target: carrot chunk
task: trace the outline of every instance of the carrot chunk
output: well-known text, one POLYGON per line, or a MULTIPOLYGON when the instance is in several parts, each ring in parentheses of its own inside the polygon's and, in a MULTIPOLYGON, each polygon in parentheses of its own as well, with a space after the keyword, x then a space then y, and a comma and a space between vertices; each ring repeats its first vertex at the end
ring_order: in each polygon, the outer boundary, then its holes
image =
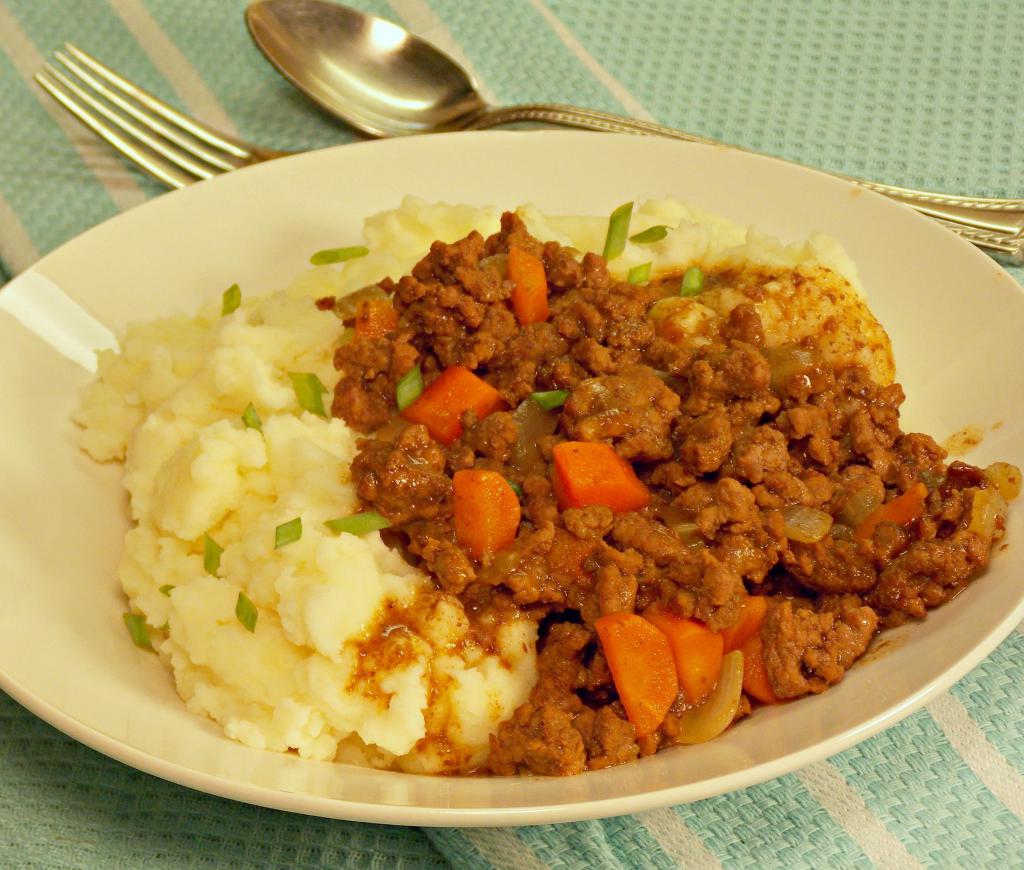
POLYGON ((750 637, 759 632, 767 609, 768 602, 765 596, 749 596, 743 603, 740 617, 736 623, 720 632, 724 642, 724 653, 728 653, 741 648, 750 637))
POLYGON ((706 699, 717 683, 721 672, 723 656, 723 638, 699 621, 681 617, 659 606, 651 606, 642 615, 667 636, 674 659, 679 686, 690 704, 698 705, 706 699))
POLYGON ((781 702, 774 692, 765 668, 763 656, 763 642, 759 634, 753 634, 743 645, 741 649, 743 656, 744 669, 742 682, 744 692, 764 704, 776 704, 781 702))
POLYGON ((458 542, 469 551, 474 558, 480 560, 508 546, 515 539, 521 519, 521 511, 519 499, 504 476, 495 471, 472 469, 456 471, 453 480, 453 499, 455 531, 458 542))
POLYGON ((571 441, 558 444, 553 449, 554 470, 553 485, 554 493, 561 509, 585 507, 589 505, 605 505, 617 513, 633 511, 644 507, 650 502, 650 492, 637 477, 631 465, 617 454, 609 444, 571 441))
POLYGON ((355 335, 371 338, 383 337, 395 329, 398 323, 398 314, 390 302, 383 300, 365 300, 358 305, 355 321, 355 335))
POLYGON ((412 422, 425 425, 432 437, 446 445, 451 443, 462 434, 461 418, 466 411, 473 410, 479 421, 505 404, 497 390, 462 366, 451 366, 443 371, 439 377, 408 407, 400 414, 412 422))
POLYGON ((854 530, 853 534, 856 539, 870 539, 878 525, 883 522, 890 522, 902 525, 910 522, 923 515, 925 500, 928 494, 926 486, 922 483, 918 482, 904 493, 882 505, 866 517, 854 530))
POLYGON ((620 612, 601 616, 594 624, 617 691, 628 718, 634 726, 637 737, 643 737, 656 731, 679 692, 675 666, 668 638, 649 621, 634 613, 620 612))
POLYGON ((515 284, 511 297, 513 310, 521 325, 526 325, 546 321, 549 312, 548 301, 548 287, 543 264, 541 260, 521 248, 512 247, 509 251, 507 265, 509 279, 515 284))

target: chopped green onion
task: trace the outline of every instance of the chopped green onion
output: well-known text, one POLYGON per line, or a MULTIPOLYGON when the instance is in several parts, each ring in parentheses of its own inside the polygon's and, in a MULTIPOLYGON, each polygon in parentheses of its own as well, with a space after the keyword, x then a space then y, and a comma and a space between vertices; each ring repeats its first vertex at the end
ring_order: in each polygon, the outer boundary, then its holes
POLYGON ((610 216, 606 238, 603 251, 604 258, 608 261, 615 259, 623 252, 627 240, 632 211, 633 203, 629 202, 622 205, 615 209, 610 216))
POLYGON ((665 225, 655 225, 630 237, 630 241, 640 244, 648 244, 660 241, 666 237, 669 227, 665 225))
POLYGON ((648 262, 636 266, 631 269, 627 276, 627 282, 631 284, 641 284, 649 281, 652 263, 648 262))
POLYGON ((166 584, 158 588, 161 593, 169 598, 175 586, 171 584, 166 584))
POLYGON ((300 540, 302 536, 302 524, 301 517, 298 517, 279 525, 275 529, 275 550, 286 545, 300 540))
POLYGON ((414 366, 401 377, 396 385, 396 402, 399 411, 403 411, 419 398, 424 389, 422 373, 419 366, 414 366))
POLYGON ((299 372, 288 372, 299 404, 304 409, 325 418, 327 414, 324 407, 323 395, 328 391, 316 374, 299 372))
POLYGON ((544 410, 551 410, 563 406, 569 394, 569 390, 551 390, 553 391, 533 392, 528 397, 544 410))
POLYGON ((506 479, 510 487, 516 495, 520 499, 524 496, 523 490, 520 484, 514 481, 506 479))
POLYGON ((252 403, 249 403, 241 416, 242 421, 246 428, 254 429, 262 432, 262 422, 252 403))
POLYGON ((222 296, 222 317, 230 314, 239 308, 241 301, 241 292, 239 284, 235 283, 225 291, 222 296))
POLYGON ((391 523, 379 513, 374 511, 365 511, 349 516, 326 521, 325 526, 336 534, 345 533, 356 535, 360 535, 390 527, 391 523))
POLYGON ((244 593, 240 591, 236 602, 235 613, 239 621, 250 633, 254 633, 255 627, 258 617, 258 612, 254 604, 244 593))
POLYGON ((704 284, 704 272, 698 267, 695 266, 688 269, 684 274, 680 290, 680 296, 687 297, 698 295, 702 291, 704 284))
POLYGON ((337 263, 365 256, 369 253, 368 248, 361 246, 352 246, 339 248, 322 250, 315 253, 309 258, 312 265, 323 265, 337 263))
POLYGON ((124 622, 135 645, 141 648, 152 648, 147 625, 144 616, 124 612, 123 617, 124 622))
POLYGON ((216 577, 219 569, 221 555, 224 549, 219 545, 208 535, 204 535, 204 569, 211 575, 216 577))

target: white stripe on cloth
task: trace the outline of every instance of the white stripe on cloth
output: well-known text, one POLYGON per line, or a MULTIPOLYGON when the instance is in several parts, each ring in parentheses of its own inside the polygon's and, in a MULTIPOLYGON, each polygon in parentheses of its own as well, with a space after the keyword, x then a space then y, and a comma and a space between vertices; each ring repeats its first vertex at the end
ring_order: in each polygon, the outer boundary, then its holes
POLYGON ((1024 778, 991 743, 964 707, 951 693, 947 692, 928 705, 927 710, 953 747, 979 779, 1013 814, 1024 822, 1024 778))
POLYGON ((391 6, 407 28, 421 38, 432 43, 451 57, 470 74, 477 84, 478 90, 485 101, 491 103, 495 102, 495 95, 481 78, 448 28, 434 10, 423 0, 388 0, 391 6))
POLYGON ((645 827, 661 848, 678 866, 694 870, 718 870, 722 865, 715 856, 707 849, 702 841, 670 807, 638 814, 635 819, 645 827))
POLYGON ((17 214, 7 201, 0 194, 0 258, 10 269, 12 277, 27 268, 40 257, 40 253, 26 232, 17 214))
POLYGON ((140 0, 109 0, 110 5, 168 83, 173 88, 190 112, 205 123, 230 136, 237 136, 237 128, 228 113, 175 43, 170 39, 140 0))
POLYGON ((545 864, 539 860, 531 848, 511 828, 463 828, 461 833, 493 866, 502 870, 546 870, 545 864))
POLYGON ((900 870, 923 867, 909 852, 902 842, 889 831, 881 820, 874 815, 860 796, 846 781, 840 772, 826 760, 797 771, 796 776, 808 791, 859 846, 879 870, 900 870))
POLYGON ((104 188, 118 209, 124 210, 144 202, 146 197, 126 165, 108 145, 93 134, 33 82, 32 76, 41 69, 45 61, 9 10, 0 2, 0 43, 15 68, 28 85, 32 93, 65 135, 87 168, 104 188))
POLYGON ((633 117, 643 120, 654 121, 655 119, 635 97, 595 59, 575 36, 541 0, 528 0, 531 4, 544 19, 562 42, 633 117))

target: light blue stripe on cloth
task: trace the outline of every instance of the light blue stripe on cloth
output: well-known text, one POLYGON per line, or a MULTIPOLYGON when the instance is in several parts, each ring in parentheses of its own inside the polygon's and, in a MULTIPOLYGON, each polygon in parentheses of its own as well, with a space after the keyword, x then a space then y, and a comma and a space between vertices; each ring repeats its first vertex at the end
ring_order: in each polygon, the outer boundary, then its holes
POLYGON ((569 102, 619 113, 624 109, 578 60, 566 51, 563 45, 527 0, 510 0, 502 5, 502 15, 481 15, 480 6, 455 0, 435 0, 431 5, 470 57, 477 71, 502 103, 538 102, 569 102))
POLYGON ((919 711, 900 724, 834 758, 834 763, 875 814, 903 841, 911 853, 925 864, 935 866, 995 866, 994 862, 1017 856, 1002 866, 1020 866, 1024 860, 1024 825, 990 793, 955 752, 927 711, 919 711))
POLYGON ((753 858, 764 868, 805 867, 871 867, 870 863, 858 846, 813 797, 795 776, 791 775, 740 791, 676 808, 679 815, 717 856, 725 867, 750 866, 753 858))
POLYGON ((1024 708, 1019 704, 1020 688, 1024 683, 1024 634, 1019 630, 1012 633, 994 653, 952 688, 952 693, 964 706, 987 738, 1019 773, 1024 777, 1024 742, 1019 738, 1024 731, 1024 708))

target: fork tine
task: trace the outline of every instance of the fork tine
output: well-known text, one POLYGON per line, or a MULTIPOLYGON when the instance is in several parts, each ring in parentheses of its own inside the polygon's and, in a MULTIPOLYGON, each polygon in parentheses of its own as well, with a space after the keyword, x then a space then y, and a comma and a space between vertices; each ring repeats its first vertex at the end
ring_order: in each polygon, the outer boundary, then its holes
POLYGON ((139 122, 174 144, 178 145, 181 149, 222 170, 229 171, 238 168, 238 164, 231 162, 194 139, 186 136, 145 112, 109 88, 95 77, 80 64, 60 51, 54 51, 55 58, 76 76, 109 102, 139 122))
POLYGON ((189 185, 195 180, 168 163, 138 147, 87 110, 70 95, 61 89, 60 85, 51 80, 41 73, 37 73, 34 77, 38 84, 42 87, 67 110, 122 154, 167 186, 180 189, 189 185))
POLYGON ((71 43, 66 41, 65 46, 67 51, 97 74, 168 121, 180 127, 208 144, 221 149, 241 159, 249 159, 254 155, 239 142, 226 137, 213 129, 179 112, 168 104, 124 78, 114 71, 71 43))
POLYGON ((55 79, 63 88, 95 111, 165 159, 179 166, 198 178, 205 179, 217 174, 215 170, 192 159, 187 155, 169 147, 127 119, 119 115, 69 79, 63 73, 46 63, 43 70, 51 79, 55 79))

